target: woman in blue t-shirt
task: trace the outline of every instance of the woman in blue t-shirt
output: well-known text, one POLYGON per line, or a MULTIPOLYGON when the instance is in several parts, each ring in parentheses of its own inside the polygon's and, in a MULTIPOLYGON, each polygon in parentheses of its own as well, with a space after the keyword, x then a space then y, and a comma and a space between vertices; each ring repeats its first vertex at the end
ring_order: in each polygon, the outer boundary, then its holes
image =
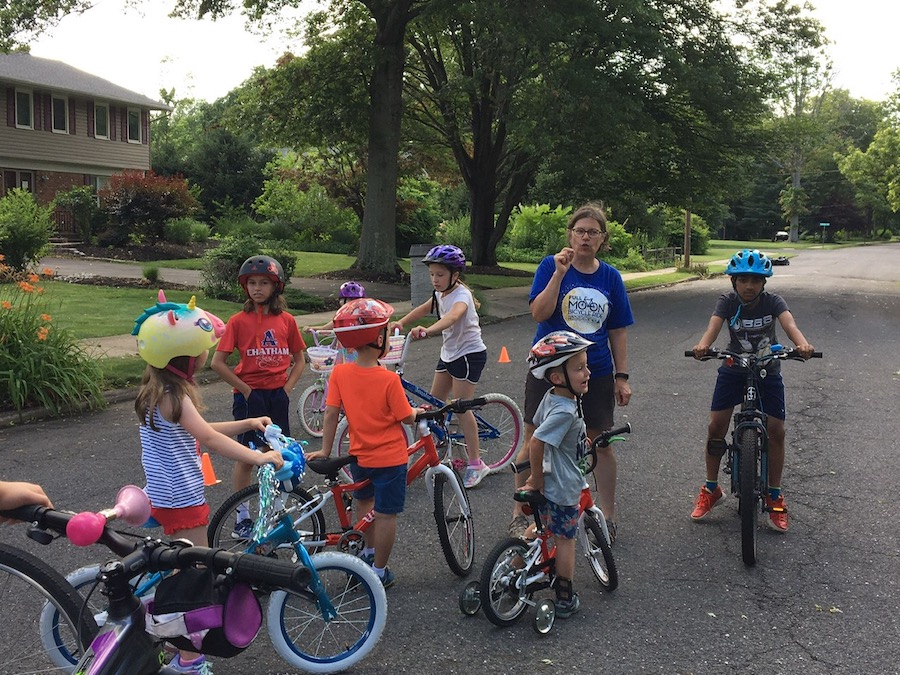
MULTIPOLYGON (((588 392, 583 396, 582 405, 588 436, 592 438, 613 427, 613 412, 616 404, 623 406, 629 403, 631 391, 628 381, 626 328, 634 322, 623 280, 618 270, 597 258, 600 251, 609 251, 607 221, 601 204, 589 203, 576 210, 570 218, 567 228, 568 245, 554 255, 545 257, 536 270, 529 299, 532 317, 539 323, 532 344, 552 331, 563 330, 572 331, 595 343, 588 351, 588 366, 591 372, 588 392)), ((594 473, 598 487, 598 502, 607 518, 611 538, 615 540, 616 528, 615 496, 616 478, 616 460, 611 447, 598 450, 598 462, 594 473)), ((525 407, 525 448, 534 431, 533 416, 549 385, 529 373, 526 382, 525 407)), ((516 501, 509 533, 520 537, 529 523, 516 501)), ((523 486, 528 475, 516 473, 516 488, 523 486)))

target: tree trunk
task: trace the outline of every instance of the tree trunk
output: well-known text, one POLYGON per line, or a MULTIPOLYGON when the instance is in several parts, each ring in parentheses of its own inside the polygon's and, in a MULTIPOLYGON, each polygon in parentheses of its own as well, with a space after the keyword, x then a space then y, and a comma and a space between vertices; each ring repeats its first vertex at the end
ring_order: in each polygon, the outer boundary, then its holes
POLYGON ((692 226, 691 228, 692 213, 690 209, 686 209, 685 211, 683 243, 684 255, 684 260, 683 265, 685 269, 690 269, 691 241, 692 226))
MULTIPOLYGON (((794 243, 799 242, 799 214, 796 208, 792 210, 790 218, 790 241, 794 243)), ((800 189, 801 183, 800 167, 799 166, 792 171, 792 187, 796 190, 800 189)))
POLYGON ((402 88, 404 69, 404 38, 409 16, 406 10, 409 0, 398 3, 391 11, 373 12, 377 27, 375 46, 375 63, 370 85, 371 102, 368 145, 367 183, 359 251, 356 266, 362 269, 385 274, 396 274, 398 268, 396 260, 396 202, 402 111, 402 88))

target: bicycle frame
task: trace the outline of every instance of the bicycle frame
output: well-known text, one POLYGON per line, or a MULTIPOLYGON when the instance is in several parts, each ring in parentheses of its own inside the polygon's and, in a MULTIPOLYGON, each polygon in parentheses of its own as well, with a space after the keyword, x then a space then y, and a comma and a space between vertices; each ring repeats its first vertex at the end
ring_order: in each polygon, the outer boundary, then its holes
POLYGON ((748 368, 742 407, 733 417, 732 439, 728 447, 729 460, 726 467, 731 474, 731 490, 734 495, 739 492, 738 482, 740 473, 739 456, 737 449, 737 440, 744 429, 753 429, 757 434, 756 453, 758 465, 757 486, 757 500, 768 491, 768 438, 767 424, 768 416, 761 408, 758 387, 758 370, 772 359, 746 359, 741 365, 748 368))
MULTIPOLYGON (((309 547, 338 546, 346 533, 353 530, 363 533, 369 528, 374 519, 374 509, 365 514, 355 523, 350 522, 350 509, 351 493, 369 485, 372 481, 366 480, 346 484, 335 480, 330 480, 324 485, 325 490, 313 495, 313 500, 317 502, 315 506, 304 510, 303 515, 295 524, 308 519, 315 513, 324 509, 326 503, 334 502, 342 532, 326 533, 323 540, 302 539, 303 545, 309 547), (345 508, 339 508, 337 504, 344 504, 345 508)), ((433 427, 425 420, 419 420, 418 427, 420 438, 406 450, 410 458, 422 450, 422 455, 409 465, 407 472, 407 486, 417 478, 424 475, 429 498, 433 499, 434 491, 434 482, 433 478, 436 473, 442 473, 447 476, 450 484, 460 502, 468 509, 468 502, 457 482, 452 469, 441 463, 432 435, 433 427)), ((466 517, 471 514, 467 510, 466 517)))

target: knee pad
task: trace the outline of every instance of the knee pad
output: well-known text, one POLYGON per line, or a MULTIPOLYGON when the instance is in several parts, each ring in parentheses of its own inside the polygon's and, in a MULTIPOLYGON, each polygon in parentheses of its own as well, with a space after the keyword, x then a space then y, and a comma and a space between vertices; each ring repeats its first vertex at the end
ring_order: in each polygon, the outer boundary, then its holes
POLYGON ((707 439, 707 453, 712 456, 720 458, 724 455, 728 445, 724 439, 707 439))

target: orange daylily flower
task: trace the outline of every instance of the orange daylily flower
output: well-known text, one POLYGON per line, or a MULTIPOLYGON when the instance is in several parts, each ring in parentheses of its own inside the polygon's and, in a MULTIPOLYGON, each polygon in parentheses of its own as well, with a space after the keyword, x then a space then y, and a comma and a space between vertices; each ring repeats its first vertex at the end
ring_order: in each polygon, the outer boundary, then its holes
POLYGON ((47 322, 53 321, 52 320, 52 316, 48 314, 41 314, 41 320, 47 322))
POLYGON ((40 327, 37 332, 38 340, 43 341, 47 338, 49 334, 49 330, 45 327, 40 327))
POLYGON ((3 301, 2 302, 2 309, 7 310, 8 310, 12 309, 12 305, 11 302, 5 300, 3 301))
POLYGON ((27 276, 28 281, 32 283, 32 284, 40 282, 40 278, 37 274, 33 273, 29 273, 27 276))
POLYGON ((21 290, 26 293, 30 293, 34 291, 35 287, 31 284, 25 281, 21 281, 17 283, 21 290))

